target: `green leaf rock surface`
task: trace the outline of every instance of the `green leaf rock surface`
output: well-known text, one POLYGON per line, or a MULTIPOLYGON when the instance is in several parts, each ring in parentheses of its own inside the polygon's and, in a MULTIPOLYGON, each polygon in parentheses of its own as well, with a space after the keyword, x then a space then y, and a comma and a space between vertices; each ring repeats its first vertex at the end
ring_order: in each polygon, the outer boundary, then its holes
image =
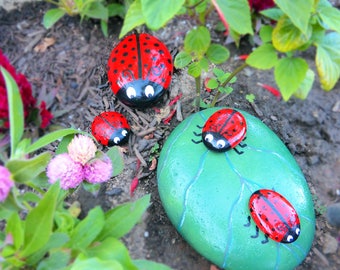
POLYGON ((315 219, 312 198, 303 174, 290 152, 279 138, 264 124, 260 120, 245 112, 241 111, 247 121, 247 132, 242 155, 232 149, 223 153, 214 152, 206 148, 203 143, 195 143, 202 139, 193 133, 201 133, 200 128, 211 115, 220 108, 211 108, 194 114, 183 121, 169 136, 160 154, 157 175, 159 192, 162 203, 169 218, 178 231, 195 250, 221 268, 237 270, 248 269, 256 270, 293 269, 303 261, 309 252, 314 237, 315 227, 315 219), (260 189, 272 189, 284 196, 293 206, 297 212, 300 220, 301 232, 297 240, 289 244, 285 244, 271 240, 265 244, 260 243, 266 236, 260 230, 258 238, 251 238, 255 233, 256 228, 252 219, 249 227, 244 226, 250 213, 248 207, 248 202, 252 193, 260 189))

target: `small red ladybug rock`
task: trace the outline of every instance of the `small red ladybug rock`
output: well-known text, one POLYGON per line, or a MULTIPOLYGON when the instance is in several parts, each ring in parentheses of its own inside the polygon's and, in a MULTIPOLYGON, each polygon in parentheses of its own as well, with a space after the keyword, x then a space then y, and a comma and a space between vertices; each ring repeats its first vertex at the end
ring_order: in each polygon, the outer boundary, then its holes
POLYGON ((117 112, 102 112, 101 114, 95 117, 92 123, 91 128, 92 134, 96 139, 100 143, 105 146, 121 145, 127 142, 130 132, 130 127, 128 123, 126 118, 121 114, 117 112))
POLYGON ((108 78, 113 92, 121 101, 127 105, 137 107, 147 107, 159 101, 169 86, 171 81, 173 69, 173 62, 170 52, 164 44, 152 35, 145 33, 140 34, 132 34, 127 36, 122 40, 118 44, 112 51, 108 61, 108 78))
MULTIPOLYGON (((272 190, 262 189, 254 192, 249 199, 249 208, 251 216, 256 225, 256 235, 252 236, 254 238, 258 237, 258 228, 265 234, 266 239, 262 243, 268 242, 268 237, 278 242, 285 243, 291 243, 297 240, 300 234, 300 221, 297 212, 287 199, 280 194, 272 190)), ((249 223, 245 225, 250 226, 250 217, 248 217, 249 223)))
POLYGON ((193 133, 197 136, 202 136, 202 140, 198 141, 191 140, 195 143, 203 142, 208 149, 219 152, 224 152, 232 148, 238 153, 242 155, 243 151, 236 150, 236 146, 244 147, 246 145, 240 143, 245 139, 247 127, 245 118, 241 113, 233 109, 228 108, 219 110, 210 116, 203 127, 201 134, 193 133))

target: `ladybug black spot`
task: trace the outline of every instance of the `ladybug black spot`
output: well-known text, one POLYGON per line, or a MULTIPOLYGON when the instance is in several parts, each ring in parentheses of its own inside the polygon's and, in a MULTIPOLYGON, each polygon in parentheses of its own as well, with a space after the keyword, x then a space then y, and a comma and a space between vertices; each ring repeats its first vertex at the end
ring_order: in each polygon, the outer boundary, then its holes
POLYGON ((167 59, 167 61, 170 65, 172 63, 171 59, 167 59))
POLYGON ((123 55, 125 58, 128 54, 128 52, 124 52, 123 55))
POLYGON ((159 54, 163 55, 164 53, 164 51, 162 50, 157 51, 159 52, 159 54))
POLYGON ((113 52, 116 54, 120 53, 119 52, 119 50, 117 49, 113 52))
POLYGON ((123 48, 127 48, 127 45, 125 44, 124 43, 123 48))
POLYGON ((161 81, 164 83, 165 81, 165 79, 163 77, 161 81))
POLYGON ((133 56, 132 59, 135 60, 138 58, 135 56, 133 56))
POLYGON ((155 48, 156 47, 159 47, 159 43, 154 43, 155 48))
POLYGON ((132 50, 130 51, 135 51, 137 49, 134 47, 130 49, 132 50))
POLYGON ((148 36, 145 37, 146 40, 150 40, 150 37, 148 36))
POLYGON ((276 231, 275 230, 274 226, 273 228, 271 228, 272 231, 276 231))
POLYGON ((150 53, 151 52, 150 49, 145 49, 144 52, 146 53, 150 53))
POLYGON ((146 46, 147 44, 147 42, 144 42, 143 45, 146 46))
POLYGON ((133 68, 131 67, 134 65, 130 64, 128 66, 129 68, 133 68))
POLYGON ((125 60, 121 60, 120 63, 123 64, 125 63, 125 60))
POLYGON ((133 38, 132 37, 128 39, 129 42, 133 41, 133 38))
POLYGON ((116 68, 113 72, 114 74, 118 74, 118 70, 116 68))
POLYGON ((114 56, 111 61, 114 62, 117 60, 116 56, 115 58, 114 56))

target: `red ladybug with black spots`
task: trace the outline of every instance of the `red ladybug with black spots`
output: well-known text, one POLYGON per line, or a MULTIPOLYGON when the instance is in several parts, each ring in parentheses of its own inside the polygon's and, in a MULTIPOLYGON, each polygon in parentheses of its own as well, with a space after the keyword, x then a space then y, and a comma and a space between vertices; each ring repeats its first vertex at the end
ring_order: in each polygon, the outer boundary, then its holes
MULTIPOLYGON (((251 216, 256 225, 256 235, 252 236, 252 238, 258 237, 258 230, 260 229, 265 235, 266 239, 262 243, 268 242, 268 237, 277 242, 286 243, 291 243, 297 240, 300 234, 300 221, 297 212, 287 199, 277 192, 272 190, 262 189, 254 192, 249 199, 249 208, 251 216)), ((248 217, 249 223, 245 225, 250 226, 250 217, 248 217)))
POLYGON ((117 112, 102 112, 101 114, 95 117, 92 123, 91 128, 92 134, 96 139, 100 143, 105 146, 121 145, 127 142, 131 130, 127 120, 123 115, 117 112))
POLYGON ((237 149, 236 150, 236 146, 245 147, 245 144, 240 143, 245 139, 247 127, 245 118, 241 113, 235 110, 230 108, 226 108, 217 111, 208 118, 203 127, 201 134, 193 133, 197 136, 202 136, 202 140, 198 141, 191 140, 195 143, 203 142, 208 149, 218 152, 224 152, 228 150, 233 148, 238 154, 242 154, 244 152, 237 149))
POLYGON ((108 78, 113 92, 122 102, 129 106, 143 108, 155 104, 163 96, 170 84, 173 70, 173 63, 171 55, 166 46, 159 40, 150 34, 144 33, 139 34, 137 33, 126 36, 123 40, 122 39, 112 51, 108 61, 108 78))

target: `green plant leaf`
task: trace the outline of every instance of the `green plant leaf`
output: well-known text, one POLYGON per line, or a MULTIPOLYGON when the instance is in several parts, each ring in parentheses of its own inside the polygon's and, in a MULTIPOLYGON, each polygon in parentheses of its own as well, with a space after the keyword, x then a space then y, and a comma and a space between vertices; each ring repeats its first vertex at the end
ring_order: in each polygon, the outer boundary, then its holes
POLYGON ((302 99, 306 99, 309 93, 312 88, 315 76, 314 70, 308 69, 305 79, 303 81, 296 92, 294 94, 295 97, 302 99))
POLYGON ((327 28, 327 29, 331 29, 339 33, 340 33, 340 12, 337 8, 331 7, 322 7, 317 10, 319 16, 323 22, 324 23, 326 24, 327 28))
POLYGON ((44 15, 43 20, 43 26, 47 29, 51 28, 57 21, 63 17, 66 13, 64 10, 57 8, 56 8, 48 10, 44 15))
POLYGON ((239 34, 253 34, 252 26, 251 21, 251 17, 250 8, 247 0, 230 1, 222 0, 216 0, 212 2, 219 13, 219 14, 223 16, 228 23, 230 28, 234 31, 239 34))
POLYGON ((260 69, 270 69, 275 66, 278 60, 277 52, 276 51, 272 44, 263 44, 257 48, 250 54, 246 60, 246 63, 251 66, 260 69))
POLYGON ((248 94, 245 96, 246 100, 250 102, 250 103, 254 102, 256 97, 255 96, 255 95, 251 93, 252 94, 248 94))
POLYGON ((188 32, 185 38, 184 43, 184 51, 185 51, 190 54, 193 53, 199 59, 203 57, 203 56, 207 51, 210 45, 211 39, 209 30, 205 27, 204 26, 200 26, 198 27, 193 29, 188 32))
POLYGON ((124 269, 134 270, 138 270, 138 268, 133 264, 129 254, 129 252, 123 243, 117 239, 112 237, 108 237, 103 241, 99 244, 92 247, 89 247, 86 251, 86 255, 89 257, 95 257, 105 261, 114 260, 112 261, 117 261, 122 265, 124 269))
POLYGON ((275 20, 273 21, 277 21, 285 14, 278 8, 271 8, 263 10, 259 13, 270 19, 275 20))
POLYGON ((70 128, 68 129, 63 129, 52 132, 47 134, 40 138, 32 144, 26 149, 26 154, 32 153, 33 152, 48 145, 49 144, 61 138, 70 134, 84 133, 76 129, 70 128))
MULTIPOLYGON (((40 249, 34 253, 26 259, 26 263, 31 266, 36 265, 46 254, 52 250, 60 248, 69 241, 69 237, 67 234, 58 232, 54 232, 51 236, 46 244, 40 249)), ((51 269, 57 269, 55 268, 48 268, 51 269)))
POLYGON ((10 142, 11 148, 11 157, 14 158, 16 151, 16 149, 23 134, 24 126, 24 121, 23 106, 21 96, 17 85, 15 81, 7 70, 0 66, 0 70, 4 78, 6 86, 7 92, 8 102, 9 114, 10 130, 11 144, 10 142))
POLYGON ((196 78, 197 78, 201 75, 202 71, 202 68, 199 62, 193 62, 189 64, 188 69, 188 74, 193 77, 196 78))
POLYGON ((51 158, 51 154, 48 152, 43 152, 43 153, 35 157, 30 159, 26 159, 22 160, 14 159, 9 160, 6 166, 10 170, 12 174, 12 178, 17 182, 20 183, 24 183, 32 180, 42 172, 45 171, 47 165, 51 158))
POLYGON ((279 60, 274 70, 274 75, 277 85, 278 85, 283 98, 286 102, 290 98, 292 94, 296 92, 303 81, 305 79, 308 68, 307 62, 301 58, 287 57, 279 60))
POLYGON ((302 46, 308 42, 312 34, 312 28, 309 26, 305 33, 301 32, 300 29, 295 26, 287 16, 282 16, 277 23, 273 31, 272 36, 272 41, 275 48, 279 51, 284 52, 288 52, 297 49, 302 46))
POLYGON ((77 259, 72 265, 70 269, 71 270, 91 270, 95 269, 106 270, 124 270, 124 269, 121 264, 117 261, 111 261, 113 260, 107 261, 101 260, 97 258, 87 258, 89 259, 83 258, 85 259, 79 260, 77 259))
POLYGON ((336 32, 330 32, 323 37, 323 39, 319 40, 315 44, 317 48, 316 53, 316 65, 322 88, 327 91, 331 90, 335 85, 339 79, 340 75, 340 35, 336 32))
POLYGON ((225 47, 221 45, 217 44, 211 44, 208 49, 206 55, 209 60, 213 63, 216 64, 220 64, 226 61, 230 57, 230 53, 228 49, 225 47))
POLYGON ((309 20, 311 16, 311 13, 313 8, 314 0, 297 0, 293 1, 281 0, 274 0, 274 1, 281 10, 289 17, 292 22, 303 34, 308 35, 309 29, 309 20))
POLYGON ((124 159, 119 149, 119 147, 115 146, 113 147, 111 147, 106 153, 111 160, 113 170, 112 177, 119 175, 123 171, 124 167, 124 159))
POLYGON ((261 27, 259 34, 262 41, 263 42, 265 43, 270 42, 272 41, 272 37, 273 27, 269 25, 265 25, 261 27))
POLYGON ((87 10, 82 11, 82 15, 84 15, 90 18, 105 20, 107 21, 108 19, 108 9, 101 3, 97 1, 92 3, 91 4, 87 10))
POLYGON ((24 228, 23 223, 20 218, 18 213, 14 212, 13 213, 7 221, 6 228, 6 234, 11 234, 14 242, 13 245, 16 250, 20 250, 18 249, 23 245, 24 237, 24 228))
POLYGON ((175 0, 177 1, 169 0, 141 0, 141 5, 143 14, 146 21, 146 25, 153 30, 157 30, 165 25, 167 21, 174 17, 181 8, 185 2, 185 0, 175 0))
POLYGON ((143 15, 141 6, 141 2, 140 0, 136 0, 130 5, 125 17, 123 25, 121 31, 119 35, 119 39, 126 35, 129 31, 133 30, 136 27, 145 23, 145 19, 143 15))
POLYGON ((151 261, 145 260, 133 260, 133 262, 138 268, 138 270, 173 270, 170 267, 166 266, 166 265, 151 261))
POLYGON ((60 250, 61 251, 54 252, 50 254, 49 255, 49 256, 40 262, 37 268, 37 270, 41 270, 58 269, 65 269, 68 264, 70 260, 70 254, 69 252, 60 250))
POLYGON ((206 87, 208 87, 210 89, 214 89, 218 87, 219 85, 218 81, 217 80, 213 78, 209 78, 208 82, 206 83, 206 87))
POLYGON ((104 226, 104 214, 102 209, 98 206, 89 211, 85 219, 79 222, 70 237, 70 242, 69 240, 68 245, 73 249, 83 249, 90 245, 102 230, 104 226))
POLYGON ((68 148, 69 143, 71 142, 75 135, 76 134, 68 134, 70 135, 63 136, 55 152, 56 156, 57 155, 64 153, 67 153, 68 151, 67 146, 68 148))
POLYGON ((112 237, 119 238, 123 236, 130 231, 137 222, 139 222, 143 214, 146 210, 150 203, 150 195, 145 195, 145 196, 136 201, 123 204, 117 207, 106 212, 105 217, 105 224, 103 229, 97 238, 97 240, 102 241, 108 237, 112 237))
POLYGON ((108 15, 109 17, 118 16, 122 18, 124 18, 125 14, 125 9, 124 5, 116 3, 112 3, 107 6, 108 11, 108 15))
POLYGON ((21 253, 20 254, 21 257, 26 257, 32 254, 44 246, 48 241, 52 233, 53 220, 54 212, 56 208, 56 204, 59 193, 59 184, 57 183, 50 187, 36 207, 31 210, 28 214, 25 221, 25 226, 24 245, 21 253))
POLYGON ((183 68, 187 66, 192 60, 192 59, 191 55, 184 51, 182 51, 178 53, 175 58, 174 64, 176 68, 183 68))
POLYGON ((100 25, 101 23, 101 28, 102 32, 106 38, 107 36, 108 38, 108 25, 106 20, 101 20, 100 25))

